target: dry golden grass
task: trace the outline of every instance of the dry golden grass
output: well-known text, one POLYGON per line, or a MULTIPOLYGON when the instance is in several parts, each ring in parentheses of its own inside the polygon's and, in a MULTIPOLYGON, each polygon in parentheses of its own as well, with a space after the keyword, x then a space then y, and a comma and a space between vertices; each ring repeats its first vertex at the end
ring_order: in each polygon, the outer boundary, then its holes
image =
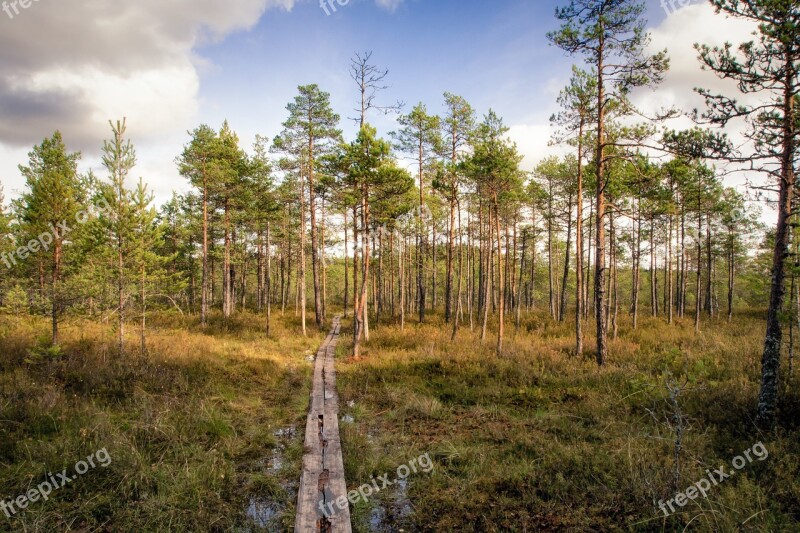
POLYGON ((264 338, 260 317, 243 313, 224 326, 217 316, 204 332, 194 319, 168 314, 152 317, 147 356, 140 356, 134 330, 122 358, 117 354, 113 328, 78 319, 64 325, 62 352, 50 353, 42 347, 48 331, 46 321, 0 316, 0 475, 1 497, 10 500, 43 480, 46 472, 59 472, 102 447, 113 457, 111 467, 93 470, 52 495, 48 502, 37 502, 10 519, 0 515, 0 530, 29 531, 245 531, 258 525, 246 516, 247 508, 271 519, 267 528, 291 523, 302 448, 302 433, 279 430, 304 425, 311 365, 304 357, 318 345, 323 335, 299 336, 295 320, 276 318, 271 339, 264 338))
POLYGON ((511 326, 503 356, 496 356, 492 338, 483 345, 467 326, 453 344, 439 316, 424 325, 409 324, 404 332, 393 326, 374 330, 363 361, 340 364, 343 405, 356 422, 342 425, 348 484, 356 486, 427 451, 438 460, 435 473, 414 475, 408 495, 391 491, 355 508, 357 531, 376 530, 376 524, 413 531, 668 531, 688 529, 700 531, 796 531, 800 524, 800 456, 797 394, 789 391, 782 405, 782 430, 764 435, 753 426, 763 322, 752 316, 706 324, 698 335, 689 320, 670 327, 660 319, 645 318, 636 332, 625 319, 621 324, 619 339, 611 342, 611 359, 606 368, 598 369, 591 356, 573 356, 572 327, 537 314, 526 318, 519 333, 511 326), (770 452, 769 460, 748 466, 738 477, 667 519, 655 504, 674 495, 672 483, 675 434, 664 422, 675 414, 667 400, 667 383, 673 381, 687 386, 679 399, 688 426, 681 454, 681 491, 705 475, 704 470, 729 463, 737 454, 762 440, 770 452), (402 511, 412 505, 414 514, 402 511))

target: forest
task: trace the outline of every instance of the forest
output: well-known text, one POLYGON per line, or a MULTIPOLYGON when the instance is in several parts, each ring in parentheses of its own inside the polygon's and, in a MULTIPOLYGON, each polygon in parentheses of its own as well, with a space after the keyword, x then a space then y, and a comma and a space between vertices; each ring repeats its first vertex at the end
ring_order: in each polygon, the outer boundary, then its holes
MULTIPOLYGON (((433 102, 392 102, 386 95, 393 73, 373 51, 356 52, 342 70, 349 83, 351 108, 336 109, 322 84, 299 85, 284 109, 282 128, 243 145, 232 121, 200 125, 188 132, 173 162, 188 190, 159 203, 146 178, 140 178, 127 118, 106 122, 100 170, 87 170, 57 123, 18 166, 25 190, 0 200, 0 531, 298 531, 307 447, 306 421, 316 385, 315 362, 328 351, 335 356, 343 469, 352 531, 796 531, 800 522, 800 401, 795 360, 800 344, 800 260, 798 174, 800 148, 800 5, 794 0, 710 0, 719 16, 753 22, 752 41, 719 46, 696 43, 697 67, 730 82, 730 93, 697 87, 705 105, 697 110, 665 106, 654 115, 636 106, 637 94, 656 94, 670 66, 669 50, 652 53, 644 5, 635 0, 562 0, 540 45, 553 47, 573 66, 570 80, 560 89, 547 156, 528 169, 506 121, 493 109, 477 109, 454 89, 433 102), (390 116, 396 128, 381 132, 371 120, 390 116), (59 484, 53 472, 77 472, 59 484), (384 471, 399 479, 378 487, 384 471)), ((337 531, 322 512, 313 531, 337 531)))

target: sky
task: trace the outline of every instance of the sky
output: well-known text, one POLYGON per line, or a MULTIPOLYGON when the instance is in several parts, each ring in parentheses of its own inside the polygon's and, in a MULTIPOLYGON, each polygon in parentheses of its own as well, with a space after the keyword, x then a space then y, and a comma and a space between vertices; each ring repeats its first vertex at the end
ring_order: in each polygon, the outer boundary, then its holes
MULTIPOLYGON (((345 136, 352 140, 358 92, 347 70, 354 53, 372 51, 372 63, 389 70, 388 89, 379 95, 379 103, 406 102, 405 110, 422 101, 430 112, 440 113, 445 90, 465 97, 481 115, 492 109, 503 117, 530 171, 542 157, 560 150, 547 145, 552 134, 548 118, 557 110, 556 97, 569 80, 571 64, 581 62, 548 43, 546 33, 559 27, 553 13, 564 1, 500 0, 329 0, 281 0, 140 0, 131 3, 118 0, 29 0, 29 7, 5 5, 0 13, 0 180, 7 200, 19 195, 25 185, 17 166, 26 163, 30 148, 60 129, 70 150, 82 152, 81 171, 94 170, 99 177, 107 175, 100 163, 100 147, 110 135, 108 120, 126 117, 130 136, 139 156, 132 183, 141 175, 162 203, 175 191, 189 191, 188 182, 178 174, 175 161, 189 137, 188 132, 204 122, 218 129, 225 119, 239 135, 244 149, 249 150, 257 134, 271 138, 278 134, 299 85, 315 83, 330 94, 334 110, 341 115, 345 136)), ((645 111, 673 105, 688 111, 703 104, 692 90, 696 86, 732 90, 700 67, 692 44, 748 41, 752 26, 715 14, 705 2, 670 0, 665 10, 660 0, 644 0, 652 51, 668 48, 672 69, 658 91, 640 90, 633 98, 645 111)), ((395 117, 374 113, 368 118, 384 136, 396 128, 395 117)), ((730 185, 740 185, 744 178, 732 176, 730 185)), ((689 126, 685 118, 673 126, 689 126)))

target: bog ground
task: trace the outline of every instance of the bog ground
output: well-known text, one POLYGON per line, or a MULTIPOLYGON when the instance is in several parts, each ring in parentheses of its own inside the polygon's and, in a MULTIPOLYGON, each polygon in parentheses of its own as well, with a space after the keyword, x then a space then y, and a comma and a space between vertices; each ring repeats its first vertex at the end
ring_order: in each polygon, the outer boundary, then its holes
MULTIPOLYGON (((798 526, 800 457, 798 414, 800 407, 793 380, 787 386, 779 432, 759 432, 752 422, 758 387, 758 352, 761 324, 757 317, 743 317, 696 336, 691 321, 671 327, 649 318, 638 333, 623 321, 624 340, 611 343, 611 363, 601 370, 592 359, 570 355, 570 329, 537 314, 509 333, 508 352, 501 358, 466 327, 453 344, 440 316, 431 317, 429 325, 379 326, 358 362, 349 357, 346 322, 337 360, 342 410, 341 427, 348 488, 353 489, 389 473, 394 481, 398 467, 428 453, 435 469, 413 474, 352 507, 355 531, 675 531, 792 531, 798 526), (684 422, 678 488, 680 492, 760 441, 770 453, 766 460, 753 462, 667 519, 655 502, 674 497, 675 410, 666 385, 673 382, 685 387, 677 399, 684 422)), ((312 366, 309 359, 324 335, 301 337, 295 319, 278 320, 272 340, 263 338, 259 317, 246 314, 224 329, 215 319, 205 333, 191 320, 165 313, 154 320, 153 348, 148 356, 116 357, 111 329, 78 321, 66 329, 63 353, 40 356, 34 347, 47 330, 45 322, 3 315, 0 402, 2 425, 0 481, 6 501, 43 481, 43 472, 58 472, 98 449, 107 448, 112 464, 92 471, 0 524, 0 531, 289 531, 292 526, 312 366)))
POLYGON ((411 532, 800 531, 800 179, 800 3, 796 0, 435 0, 322 0, 275 0, 136 2, 70 1, 69 6, 43 1, 0 24, 0 530, 107 532, 411 532))

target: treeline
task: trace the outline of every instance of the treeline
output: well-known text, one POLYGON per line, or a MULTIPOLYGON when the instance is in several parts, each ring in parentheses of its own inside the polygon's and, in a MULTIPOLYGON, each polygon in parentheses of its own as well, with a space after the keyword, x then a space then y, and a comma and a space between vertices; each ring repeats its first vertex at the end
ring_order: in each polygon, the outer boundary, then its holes
POLYGON ((598 365, 608 361, 608 338, 619 335, 619 312, 630 313, 635 329, 643 312, 670 322, 689 315, 699 331, 705 317, 732 317, 739 292, 747 305, 769 305, 760 416, 767 424, 773 417, 782 339, 782 314, 788 272, 791 284, 790 315, 798 304, 794 268, 786 269, 794 210, 798 85, 797 6, 789 0, 742 3, 713 1, 722 12, 761 22, 760 43, 738 49, 699 47, 701 64, 724 78, 740 80, 740 91, 763 95, 763 104, 746 108, 732 97, 700 91, 708 103, 706 111, 693 113, 697 122, 725 127, 730 121, 745 119, 751 154, 735 149, 725 134, 713 129, 667 130, 663 122, 678 115, 674 109, 649 118, 630 101, 631 91, 657 87, 668 67, 667 51, 648 55, 643 6, 632 0, 574 0, 556 13, 562 27, 547 36, 554 45, 584 60, 560 95, 553 142, 570 148, 570 156, 546 158, 531 173, 521 170, 522 159, 501 118, 490 109, 481 117, 463 97, 446 93, 438 116, 420 102, 406 113, 401 106, 380 103, 389 72, 372 64, 371 53, 355 55, 350 66, 359 125, 355 140, 345 141, 328 94, 315 85, 300 86, 275 139, 260 136, 247 152, 227 122, 218 130, 203 124, 192 132, 176 163, 194 192, 175 196, 156 211, 144 183, 131 184, 136 152, 127 140, 124 121, 111 124, 111 136, 103 148, 106 177, 78 174, 79 154, 68 152, 58 132, 31 150, 29 164, 20 168, 28 186, 0 221, 5 268, 2 296, 4 307, 51 315, 53 345, 58 345, 58 325, 67 311, 116 320, 120 351, 125 350, 125 327, 137 323, 142 351, 146 350, 146 309, 168 306, 199 315, 201 324, 207 324, 213 307, 227 320, 243 308, 263 313, 268 335, 273 307, 298 313, 305 335, 311 312, 317 329, 335 312, 354 316, 353 356, 380 322, 424 322, 431 311, 442 311, 454 337, 466 326, 484 341, 492 324, 498 354, 502 354, 505 326, 521 327, 523 314, 545 305, 553 320, 575 323, 575 353, 583 354, 588 320, 593 318, 598 365), (745 163, 776 178, 780 217, 774 232, 762 236, 756 214, 739 192, 722 184, 724 163, 745 163), (371 113, 397 113, 397 130, 382 138, 368 121, 371 113), (773 247, 767 254, 753 251, 760 244, 773 247))

